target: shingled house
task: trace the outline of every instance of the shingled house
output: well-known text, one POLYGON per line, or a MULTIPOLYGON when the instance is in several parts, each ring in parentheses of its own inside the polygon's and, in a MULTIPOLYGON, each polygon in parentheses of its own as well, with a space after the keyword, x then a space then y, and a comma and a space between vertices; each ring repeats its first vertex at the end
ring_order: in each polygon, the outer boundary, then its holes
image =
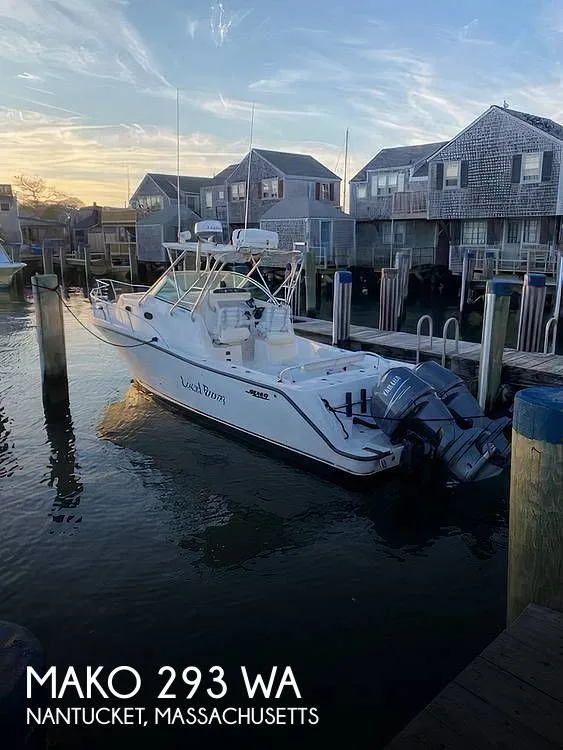
POLYGON ((458 271, 464 250, 475 250, 477 269, 481 266, 485 250, 493 250, 498 270, 513 272, 535 271, 553 273, 555 269, 557 244, 560 240, 561 216, 563 212, 563 200, 561 160, 563 145, 563 126, 549 119, 493 105, 450 141, 429 156, 428 220, 438 222, 441 237, 446 237, 450 247, 450 268, 458 271))
POLYGON ((7 245, 20 245, 22 242, 22 233, 18 213, 17 201, 10 184, 0 184, 0 243, 4 243, 7 245))
POLYGON ((427 158, 443 146, 445 142, 383 149, 353 177, 350 183, 350 213, 356 220, 356 261, 358 266, 373 267, 390 264, 393 251, 409 248, 415 249, 419 256, 418 262, 432 262, 435 242, 435 225, 427 222, 428 171, 427 158))
MULTIPOLYGON (((163 241, 173 241, 177 240, 178 224, 178 201, 177 176, 157 173, 147 173, 131 197, 129 203, 130 207, 138 210, 141 215, 136 228, 138 259, 142 261, 164 261, 164 251, 161 245, 163 241)), ((181 230, 193 230, 193 226, 201 217, 201 189, 212 182, 211 178, 187 176, 180 176, 181 230)))

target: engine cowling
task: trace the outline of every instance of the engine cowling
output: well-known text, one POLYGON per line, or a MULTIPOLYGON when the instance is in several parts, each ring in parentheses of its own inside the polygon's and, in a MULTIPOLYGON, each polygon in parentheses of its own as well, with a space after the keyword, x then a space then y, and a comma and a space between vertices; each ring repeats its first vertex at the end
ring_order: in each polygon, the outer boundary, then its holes
POLYGON ((436 366, 430 367, 419 366, 413 370, 403 367, 391 368, 382 378, 379 385, 372 391, 371 408, 372 416, 380 428, 392 439, 411 432, 427 446, 428 450, 441 460, 452 474, 461 481, 472 481, 489 477, 499 473, 506 464, 509 447, 503 431, 507 425, 507 420, 491 420, 485 416, 477 403, 459 378, 435 363, 423 363, 436 366))

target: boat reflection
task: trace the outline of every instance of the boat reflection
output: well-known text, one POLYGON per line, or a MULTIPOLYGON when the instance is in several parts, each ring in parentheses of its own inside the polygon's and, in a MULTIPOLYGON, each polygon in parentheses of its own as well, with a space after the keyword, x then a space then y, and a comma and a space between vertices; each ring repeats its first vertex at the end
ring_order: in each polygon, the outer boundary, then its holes
POLYGON ((167 511, 173 514, 177 545, 193 555, 193 561, 213 568, 239 566, 257 558, 309 545, 345 529, 364 541, 367 535, 380 555, 402 558, 423 554, 439 540, 449 536, 459 536, 477 559, 495 554, 498 542, 496 536, 504 525, 504 477, 481 483, 483 501, 476 500, 475 485, 448 487, 435 481, 427 471, 424 477, 400 473, 383 475, 370 486, 324 479, 264 453, 194 422, 131 385, 122 401, 108 405, 98 426, 98 435, 143 457, 143 466, 150 460, 151 472, 140 472, 153 489, 155 472, 161 479, 160 495, 167 511))
POLYGON ((0 479, 11 477, 19 467, 17 458, 14 449, 14 443, 11 434, 11 426, 12 420, 8 417, 2 404, 0 404, 0 479))

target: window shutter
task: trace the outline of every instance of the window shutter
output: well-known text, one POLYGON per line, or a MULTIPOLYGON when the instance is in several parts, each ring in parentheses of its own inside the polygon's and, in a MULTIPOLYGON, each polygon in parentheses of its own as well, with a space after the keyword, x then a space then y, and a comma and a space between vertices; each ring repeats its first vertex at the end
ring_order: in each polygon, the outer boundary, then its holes
POLYGON ((454 222, 450 222, 450 228, 449 232, 450 238, 450 244, 456 246, 461 244, 461 222, 457 221, 452 221, 454 222))
POLYGON ((315 198, 316 200, 320 200, 320 183, 316 183, 315 186, 315 198))
POLYGON ((497 223, 495 219, 490 219, 487 224, 487 237, 486 241, 488 245, 495 245, 498 241, 497 223))
POLYGON ((435 186, 436 190, 443 190, 444 172, 444 164, 441 162, 436 164, 436 182, 435 186))
POLYGON ((334 183, 331 182, 329 186, 329 197, 330 201, 334 201, 335 191, 335 187, 334 183))
POLYGON ((460 169, 460 187, 465 189, 468 185, 468 171, 469 161, 462 161, 460 169))
POLYGON ((512 160, 511 183, 520 183, 521 178, 522 156, 523 155, 517 154, 513 156, 512 160))
POLYGON ((552 239, 553 234, 552 230, 551 219, 546 217, 545 217, 540 220, 540 244, 548 244, 552 239))
POLYGON ((283 179, 279 177, 278 182, 278 196, 280 199, 283 198, 284 184, 283 179))
POLYGON ((553 151, 545 151, 543 154, 541 182, 547 182, 551 180, 552 175, 553 155, 553 151))

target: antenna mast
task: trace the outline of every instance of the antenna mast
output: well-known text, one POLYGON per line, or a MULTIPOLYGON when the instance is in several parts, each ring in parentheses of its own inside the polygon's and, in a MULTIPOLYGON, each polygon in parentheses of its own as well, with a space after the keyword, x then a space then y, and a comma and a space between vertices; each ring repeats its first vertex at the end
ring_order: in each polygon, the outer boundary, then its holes
POLYGON ((177 165, 177 222, 178 226, 177 233, 177 241, 180 242, 181 222, 180 193, 180 119, 179 96, 179 90, 177 87, 176 92, 176 108, 177 142, 177 152, 176 157, 177 165))
POLYGON ((246 195, 245 218, 245 230, 247 229, 249 209, 249 202, 251 166, 253 134, 254 118, 255 105, 253 102, 252 106, 251 119, 250 130, 249 151, 248 170, 247 174, 246 195))
POLYGON ((346 211, 347 182, 347 172, 348 152, 348 148, 349 132, 347 127, 345 137, 345 152, 344 161, 343 194, 343 201, 342 205, 343 211, 346 211))

